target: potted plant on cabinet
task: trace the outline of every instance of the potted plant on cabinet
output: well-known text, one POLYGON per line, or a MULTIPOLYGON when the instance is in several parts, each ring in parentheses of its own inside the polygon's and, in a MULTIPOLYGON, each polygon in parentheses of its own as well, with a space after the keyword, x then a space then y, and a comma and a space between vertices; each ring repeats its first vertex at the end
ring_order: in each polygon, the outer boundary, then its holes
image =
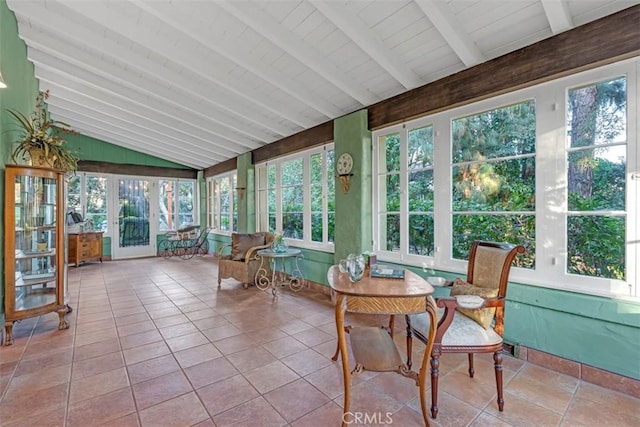
POLYGON ((76 171, 78 158, 66 145, 67 141, 58 134, 63 133, 77 134, 65 122, 51 120, 45 101, 49 96, 49 90, 37 94, 35 110, 29 116, 9 108, 8 113, 17 121, 21 128, 21 133, 12 154, 13 161, 17 163, 19 158, 25 159, 29 158, 32 165, 50 167, 65 171, 76 171))

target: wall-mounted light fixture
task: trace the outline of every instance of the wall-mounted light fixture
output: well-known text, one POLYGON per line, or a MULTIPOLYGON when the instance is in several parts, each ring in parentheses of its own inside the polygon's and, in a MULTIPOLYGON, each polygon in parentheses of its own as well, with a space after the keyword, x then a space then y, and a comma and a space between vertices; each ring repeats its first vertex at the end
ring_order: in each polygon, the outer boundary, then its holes
POLYGON ((243 199, 245 195, 246 189, 245 187, 236 187, 236 189, 239 199, 243 199))
POLYGON ((348 153, 344 153, 340 155, 340 156, 336 164, 336 169, 338 174, 337 177, 340 181, 342 187, 343 193, 347 193, 349 191, 350 183, 350 177, 354 175, 351 172, 353 165, 353 161, 352 156, 348 153))
POLYGON ((4 81, 1 71, 0 72, 0 88, 6 88, 7 86, 5 82, 4 81))

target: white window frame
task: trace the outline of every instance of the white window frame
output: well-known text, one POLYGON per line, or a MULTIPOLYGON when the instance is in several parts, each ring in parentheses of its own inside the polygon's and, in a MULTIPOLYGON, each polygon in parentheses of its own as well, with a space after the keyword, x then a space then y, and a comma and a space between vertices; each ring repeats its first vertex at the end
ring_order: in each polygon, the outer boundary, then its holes
POLYGON ((181 228, 179 222, 180 218, 179 205, 179 196, 173 199, 174 204, 176 219, 175 227, 167 230, 160 230, 159 218, 160 218, 159 198, 160 186, 160 181, 172 181, 178 191, 181 183, 187 182, 193 184, 193 208, 192 212, 193 220, 191 225, 199 225, 200 222, 199 217, 199 198, 198 194, 199 190, 199 186, 197 180, 193 179, 175 178, 158 178, 155 183, 158 187, 158 222, 157 227, 160 232, 174 231, 181 228))
POLYGON ((329 252, 334 252, 334 243, 328 241, 328 180, 334 180, 333 170, 328 170, 326 158, 324 155, 323 170, 323 210, 322 214, 323 220, 323 242, 312 241, 311 218, 310 162, 311 156, 320 153, 325 153, 334 149, 334 143, 324 145, 255 165, 256 189, 256 226, 258 230, 264 231, 268 230, 268 218, 267 171, 270 166, 276 166, 276 230, 270 231, 282 231, 281 164, 297 159, 303 159, 303 186, 304 190, 303 203, 303 239, 295 239, 285 238, 288 244, 297 247, 329 252))
MULTIPOLYGON (((640 59, 634 58, 539 85, 410 121, 373 132, 373 206, 374 246, 380 261, 398 262, 408 265, 454 272, 463 275, 466 271, 466 261, 451 259, 452 245, 451 120, 460 117, 532 99, 536 102, 536 239, 536 269, 513 268, 510 277, 512 281, 546 287, 604 296, 640 298, 640 288, 637 283, 640 273, 640 174, 640 151, 638 147, 638 129, 640 122, 638 103, 640 96, 640 59), (569 89, 622 76, 627 77, 627 150, 626 215, 627 220, 626 277, 625 281, 576 275, 566 273, 566 234, 565 217, 567 210, 566 114, 566 100, 569 89), (435 207, 434 217, 435 255, 431 257, 408 254, 403 244, 400 254, 379 250, 379 215, 381 205, 378 175, 378 141, 381 136, 429 125, 434 126, 434 163, 435 207)), ((401 235, 406 239, 407 224, 401 218, 401 235)), ((406 204, 401 216, 406 218, 406 204)), ((406 143, 402 147, 406 159, 406 143)))
POLYGON ((211 233, 229 236, 238 228, 234 221, 238 214, 234 209, 237 209, 237 203, 235 203, 236 196, 237 174, 237 170, 206 178, 207 210, 207 227, 209 227, 211 233), (229 179, 230 184, 229 186, 228 195, 231 208, 231 212, 229 226, 229 230, 222 230, 219 228, 220 220, 220 195, 215 189, 223 179, 229 179), (218 217, 216 222, 216 214, 218 217))
MULTIPOLYGON (((114 232, 114 223, 113 219, 115 214, 112 199, 112 195, 114 191, 113 185, 114 179, 112 174, 85 172, 80 171, 75 173, 75 178, 78 178, 80 182, 80 212, 76 212, 81 214, 83 219, 87 219, 87 179, 88 177, 95 178, 102 178, 106 179, 106 195, 107 211, 106 209, 107 223, 107 231, 102 235, 105 237, 111 237, 114 232)), ((95 228, 99 226, 99 224, 94 224, 95 228)))

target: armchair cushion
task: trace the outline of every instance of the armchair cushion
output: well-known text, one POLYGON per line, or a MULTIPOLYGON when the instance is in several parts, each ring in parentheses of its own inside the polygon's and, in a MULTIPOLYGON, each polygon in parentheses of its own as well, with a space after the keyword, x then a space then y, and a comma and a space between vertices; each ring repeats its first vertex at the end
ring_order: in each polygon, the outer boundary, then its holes
MULTIPOLYGON (((482 328, 478 323, 465 316, 460 313, 456 312, 452 322, 442 338, 442 346, 489 346, 501 343, 504 339, 491 328, 487 329, 482 328)), ((427 337, 430 326, 430 320, 428 315, 421 313, 409 315, 412 328, 427 337)), ((444 317, 444 309, 438 309, 438 319, 444 317)))
MULTIPOLYGON (((500 289, 496 288, 478 287, 468 283, 460 279, 456 279, 452 287, 450 295, 452 296, 459 295, 475 295, 484 298, 496 298, 500 289)), ((460 313, 472 319, 485 329, 489 329, 495 314, 495 307, 490 308, 468 309, 456 308, 460 313)))
POLYGON ((261 246, 265 244, 265 237, 264 233, 243 234, 241 233, 232 233, 232 246, 231 259, 235 261, 242 261, 245 259, 247 251, 252 248, 257 246, 261 246))

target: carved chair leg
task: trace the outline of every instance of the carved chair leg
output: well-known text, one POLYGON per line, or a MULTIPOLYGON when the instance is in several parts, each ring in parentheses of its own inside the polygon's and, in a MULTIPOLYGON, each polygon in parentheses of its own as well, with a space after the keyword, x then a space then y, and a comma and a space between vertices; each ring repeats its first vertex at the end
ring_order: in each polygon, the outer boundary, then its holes
MULTIPOLYGON (((410 320, 409 316, 405 315, 406 323, 406 338, 407 356, 407 360, 406 364, 409 370, 410 368, 411 370, 412 362, 412 333, 410 320)), ((426 354, 425 357, 427 357, 426 354)))
POLYGON ((503 381, 502 356, 502 352, 495 352, 493 357, 494 361, 495 374, 496 378, 497 396, 497 400, 499 411, 503 411, 504 406, 503 389, 503 381))
POLYGON ((472 353, 468 353, 468 357, 469 367, 468 372, 471 378, 475 377, 474 376, 475 371, 474 368, 474 354, 472 353))
MULTIPOLYGON (((430 363, 431 365, 431 398, 432 396, 431 414, 433 419, 436 419, 438 412, 438 407, 437 403, 438 397, 438 391, 439 369, 439 354, 432 354, 430 363)), ((424 357, 427 357, 426 353, 424 357)))
POLYGON ((222 278, 218 277, 218 289, 222 288, 221 287, 221 279, 222 278))

